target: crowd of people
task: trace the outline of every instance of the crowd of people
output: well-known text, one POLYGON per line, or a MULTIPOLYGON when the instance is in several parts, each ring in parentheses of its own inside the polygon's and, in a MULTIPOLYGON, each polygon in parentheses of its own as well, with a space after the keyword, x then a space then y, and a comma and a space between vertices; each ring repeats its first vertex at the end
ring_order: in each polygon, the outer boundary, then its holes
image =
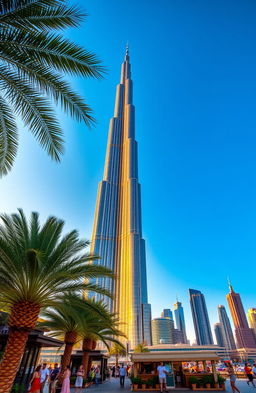
MULTIPOLYGON (((57 363, 55 364, 53 369, 51 366, 47 368, 47 364, 45 362, 43 365, 39 365, 35 370, 32 377, 30 384, 29 393, 56 393, 56 386, 58 381, 61 381, 61 393, 70 393, 70 381, 71 373, 70 366, 67 366, 63 372, 57 363)), ((82 391, 84 381, 85 373, 83 366, 81 365, 78 369, 76 373, 75 385, 75 393, 78 393, 82 391)), ((100 376, 100 370, 98 366, 95 370, 95 382, 98 383, 100 376)))

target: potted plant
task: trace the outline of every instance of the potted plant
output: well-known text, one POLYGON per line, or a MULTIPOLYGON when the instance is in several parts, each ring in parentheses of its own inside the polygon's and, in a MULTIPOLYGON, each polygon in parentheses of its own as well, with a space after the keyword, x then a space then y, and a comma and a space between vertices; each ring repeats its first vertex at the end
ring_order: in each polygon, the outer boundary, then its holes
POLYGON ((155 375, 152 379, 154 381, 154 385, 153 385, 158 391, 160 389, 159 378, 159 377, 155 375))
POLYGON ((204 385, 204 381, 203 378, 199 378, 198 380, 198 384, 200 389, 203 389, 204 385))
POLYGON ((212 387, 214 383, 213 376, 211 375, 207 375, 203 376, 202 380, 206 387, 206 389, 210 389, 211 387, 211 385, 212 387))
POLYGON ((219 375, 218 376, 218 382, 220 387, 224 390, 225 390, 225 383, 226 379, 219 375))
POLYGON ((142 390, 146 390, 147 386, 147 381, 143 380, 141 382, 142 386, 142 390))
POLYGON ((192 376, 189 378, 189 382, 191 386, 192 390, 195 390, 197 386, 198 380, 198 378, 194 376, 192 376))
POLYGON ((155 380, 152 378, 150 379, 148 379, 146 385, 147 383, 147 387, 150 389, 148 390, 152 390, 155 384, 155 380))
POLYGON ((133 377, 132 375, 131 380, 133 387, 134 390, 138 390, 138 386, 142 384, 142 382, 141 378, 137 377, 133 377))

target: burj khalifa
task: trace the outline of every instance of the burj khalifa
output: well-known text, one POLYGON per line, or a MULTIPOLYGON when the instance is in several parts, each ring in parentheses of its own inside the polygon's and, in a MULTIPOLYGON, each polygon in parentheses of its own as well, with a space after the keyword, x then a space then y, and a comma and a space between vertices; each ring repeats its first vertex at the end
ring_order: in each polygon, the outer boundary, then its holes
MULTIPOLYGON (((100 256, 99 263, 113 270, 116 275, 116 281, 109 278, 98 279, 98 283, 110 290, 113 295, 113 301, 108 298, 103 299, 109 306, 109 310, 118 314, 121 324, 120 328, 124 331, 131 348, 142 342, 151 345, 151 307, 148 302, 146 264, 145 243, 142 234, 141 199, 141 188, 138 178, 138 153, 137 142, 135 138, 135 108, 133 104, 133 83, 131 77, 131 68, 129 51, 127 46, 125 57, 121 67, 121 79, 116 89, 116 96, 114 114, 110 122, 103 180, 99 184, 92 239, 91 252, 100 256)), ((99 295, 95 295, 97 299, 102 299, 99 295)))

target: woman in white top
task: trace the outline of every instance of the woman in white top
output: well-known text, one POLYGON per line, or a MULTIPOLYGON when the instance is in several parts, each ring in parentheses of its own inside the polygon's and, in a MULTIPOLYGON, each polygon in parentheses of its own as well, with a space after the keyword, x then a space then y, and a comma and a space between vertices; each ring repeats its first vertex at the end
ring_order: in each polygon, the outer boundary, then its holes
POLYGON ((78 370, 76 375, 75 388, 75 393, 81 392, 82 391, 83 383, 83 379, 85 374, 83 366, 81 365, 78 370))

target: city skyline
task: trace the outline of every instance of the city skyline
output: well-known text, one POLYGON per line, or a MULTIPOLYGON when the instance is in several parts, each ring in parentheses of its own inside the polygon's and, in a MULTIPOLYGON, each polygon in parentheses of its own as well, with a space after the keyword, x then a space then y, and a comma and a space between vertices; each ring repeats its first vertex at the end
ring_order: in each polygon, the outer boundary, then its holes
POLYGON ((133 63, 133 74, 136 78, 135 104, 139 107, 136 132, 140 156, 139 167, 140 179, 143 184, 142 195, 143 230, 147 245, 148 283, 149 300, 152 304, 153 317, 159 315, 159 310, 172 307, 177 293, 183 303, 188 337, 193 343, 194 333, 187 291, 189 287, 200 289, 206 297, 211 327, 218 320, 217 305, 225 302, 227 274, 240 294, 246 311, 255 306, 254 282, 241 267, 245 264, 252 267, 256 258, 255 242, 256 196, 255 161, 256 141, 254 112, 256 84, 255 69, 256 57, 252 49, 256 33, 254 20, 255 4, 244 6, 240 3, 227 1, 220 9, 215 2, 198 2, 196 8, 189 0, 178 4, 166 1, 156 10, 150 2, 138 4, 132 0, 129 10, 111 0, 107 3, 97 0, 84 6, 89 15, 86 24, 69 35, 96 52, 108 69, 105 79, 99 82, 81 79, 74 83, 95 111, 98 126, 92 132, 61 114, 62 127, 66 136, 66 152, 60 165, 50 162, 28 133, 20 133, 20 147, 16 163, 10 175, 0 180, 0 210, 11 213, 21 206, 28 215, 31 210, 39 211, 42 219, 52 214, 66 220, 66 230, 77 228, 83 238, 91 239, 98 182, 102 179, 109 116, 112 112, 115 87, 125 44, 128 38, 131 47, 133 63), (155 14, 162 23, 153 28, 151 21, 155 14), (232 15, 227 21, 226 14, 232 15))

